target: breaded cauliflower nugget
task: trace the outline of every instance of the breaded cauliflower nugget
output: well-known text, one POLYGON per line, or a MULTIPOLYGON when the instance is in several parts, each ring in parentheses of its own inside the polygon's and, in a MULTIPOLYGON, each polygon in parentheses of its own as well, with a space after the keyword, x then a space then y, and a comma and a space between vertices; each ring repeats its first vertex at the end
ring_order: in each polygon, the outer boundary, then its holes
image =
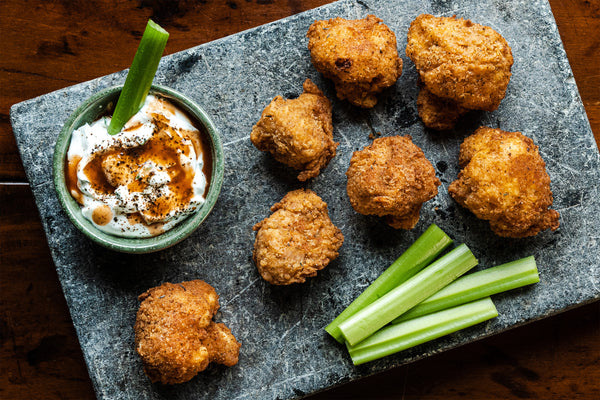
POLYGON ((240 345, 225 324, 212 322, 212 319, 219 307, 218 296, 213 287, 200 279, 177 284, 167 283, 150 289, 138 297, 141 302, 134 328, 136 349, 143 362, 145 371, 152 382, 158 381, 164 384, 173 384, 185 382, 191 379, 198 373, 206 369, 211 361, 233 367, 238 361, 240 345))
POLYGON ((448 192, 459 204, 473 212, 478 218, 489 221, 492 231, 499 236, 517 238, 532 236, 546 229, 556 230, 559 225, 559 212, 548 208, 553 204, 553 197, 550 187, 550 178, 546 171, 544 162, 539 153, 538 148, 531 139, 518 132, 508 132, 481 126, 474 134, 466 138, 460 147, 459 164, 463 168, 454 182, 449 187, 448 192))
POLYGON ((296 99, 285 100, 280 96, 276 96, 264 110, 260 119, 253 128, 250 137, 252 142, 259 150, 270 152, 276 160, 300 171, 298 178, 301 181, 316 177, 335 155, 338 143, 333 141, 332 111, 330 102, 322 91, 308 78, 303 85, 304 92, 296 99))
MULTIPOLYGON (((497 109, 505 94, 511 75, 513 60, 511 49, 505 39, 492 28, 454 17, 437 17, 427 14, 421 14, 411 24, 408 32, 406 53, 415 64, 421 84, 434 96, 468 110, 479 110, 492 111, 497 109)), ((443 118, 443 115, 429 114, 429 119, 439 125, 444 123, 434 118, 443 118)), ((423 117, 426 126, 436 129, 433 125, 429 126, 423 117)), ((420 116, 423 108, 419 108, 420 116)))
POLYGON ((378 138, 362 150, 353 153, 347 173, 347 192, 352 206, 359 214, 384 216, 388 224, 397 229, 412 229, 418 221, 422 204, 437 195, 437 188, 440 182, 430 161, 426 159, 422 150, 413 143, 411 136, 392 136, 378 138))
POLYGON ((376 94, 395 84, 402 71, 402 60, 398 57, 396 36, 380 19, 373 15, 368 15, 365 19, 347 20, 339 17, 333 19, 316 21, 311 25, 307 33, 309 40, 308 46, 313 64, 318 71, 334 82, 338 98, 347 100, 357 106, 365 108, 372 108, 377 102, 376 94))
POLYGON ((254 245, 253 258, 259 272, 264 279, 272 284, 283 285, 305 282, 306 278, 314 276, 339 255, 338 250, 342 245, 344 238, 340 230, 334 226, 329 217, 326 203, 313 191, 306 189, 299 189, 286 194, 282 200, 271 207, 272 215, 255 225, 252 230, 257 231, 254 245))

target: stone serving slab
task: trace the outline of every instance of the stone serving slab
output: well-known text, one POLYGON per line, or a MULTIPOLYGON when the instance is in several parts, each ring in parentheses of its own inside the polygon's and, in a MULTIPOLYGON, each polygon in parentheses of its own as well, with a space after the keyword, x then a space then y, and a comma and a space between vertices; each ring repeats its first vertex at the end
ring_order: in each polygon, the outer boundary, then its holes
POLYGON ((163 58, 155 82, 179 90, 204 106, 220 129, 227 161, 223 191, 212 214, 190 238, 170 249, 149 255, 124 255, 96 246, 75 229, 61 209, 53 188, 51 172, 53 146, 65 120, 90 94, 124 81, 125 70, 17 104, 11 110, 11 122, 98 399, 287 399, 299 397, 416 360, 600 298, 600 167, 600 158, 549 4, 545 1, 483 1, 344 0, 163 58), (489 322, 360 367, 353 367, 345 349, 323 332, 323 328, 418 237, 432 223, 436 223, 459 243, 465 242, 480 260, 480 269, 530 255, 537 257, 541 283, 494 297, 500 316, 489 322), (404 55, 408 25, 418 15, 425 12, 441 16, 457 15, 497 29, 511 44, 515 61, 507 95, 497 111, 473 113, 461 121, 454 132, 441 134, 424 129, 416 114, 417 76, 413 63, 404 55), (457 205, 447 194, 447 186, 458 175, 458 152, 461 141, 481 125, 522 132, 535 140, 546 163, 562 225, 558 230, 519 240, 499 238, 490 232, 488 225, 457 205), (202 279, 214 286, 222 299, 217 319, 227 324, 242 344, 239 364, 231 368, 212 366, 188 383, 172 386, 149 383, 134 348, 133 326, 140 292, 164 282, 202 279), (359 18, 371 13, 381 17, 396 34, 405 70, 395 86, 381 94, 378 106, 363 111, 336 99, 332 85, 311 66, 305 33, 313 20, 336 17, 359 18), (355 214, 345 193, 345 174, 352 152, 370 144, 370 135, 410 134, 432 162, 442 183, 438 196, 424 205, 418 225, 411 231, 395 231, 378 218, 355 214), (263 281, 250 258, 254 237, 251 227, 269 214, 268 208, 292 189, 311 187, 329 204, 330 216, 346 237, 339 258, 305 284, 278 288, 263 281), (296 97, 308 76, 333 100, 334 138, 340 143, 337 156, 317 178, 303 184, 295 179, 296 174, 253 147, 248 134, 264 108, 274 96, 296 97))

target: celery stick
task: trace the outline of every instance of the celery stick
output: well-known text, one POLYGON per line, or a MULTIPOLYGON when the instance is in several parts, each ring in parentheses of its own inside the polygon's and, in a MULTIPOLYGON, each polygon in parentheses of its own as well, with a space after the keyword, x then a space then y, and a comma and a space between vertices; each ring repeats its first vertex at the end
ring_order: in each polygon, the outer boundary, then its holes
POLYGON ((392 264, 360 295, 340 314, 324 329, 339 342, 343 344, 344 340, 342 334, 339 328, 340 323, 344 321, 366 306, 382 296, 417 273, 430 263, 448 246, 452 243, 452 239, 436 225, 432 224, 396 261, 392 264))
POLYGON ((169 35, 165 30, 151 20, 149 20, 133 60, 124 85, 118 100, 107 132, 112 135, 118 134, 129 119, 140 110, 144 103, 155 75, 169 35))
POLYGON ((476 272, 463 276, 392 321, 393 324, 452 307, 495 294, 530 284, 539 282, 539 276, 534 257, 530 256, 511 262, 476 272))
POLYGON ((434 262, 412 277, 341 323, 339 327, 346 341, 353 346, 360 342, 397 317, 441 289, 476 265, 477 260, 465 244, 462 244, 434 262))
POLYGON ((483 299, 399 323, 385 327, 355 346, 347 346, 354 365, 362 364, 400 351, 474 325, 495 317, 498 313, 491 299, 488 297, 483 299))

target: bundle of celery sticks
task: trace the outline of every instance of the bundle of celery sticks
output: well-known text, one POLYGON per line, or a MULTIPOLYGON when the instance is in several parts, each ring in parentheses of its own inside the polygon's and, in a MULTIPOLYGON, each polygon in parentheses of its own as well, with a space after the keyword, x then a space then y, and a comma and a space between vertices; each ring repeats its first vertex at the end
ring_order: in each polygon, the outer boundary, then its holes
POLYGON ((489 296, 512 289, 539 282, 538 270, 533 256, 528 257, 466 275, 463 275, 479 263, 465 243, 460 245, 440 256, 454 241, 438 227, 433 224, 386 270, 355 300, 324 329, 340 343, 345 343, 354 364, 358 365, 381 358, 496 317, 498 313, 489 296))

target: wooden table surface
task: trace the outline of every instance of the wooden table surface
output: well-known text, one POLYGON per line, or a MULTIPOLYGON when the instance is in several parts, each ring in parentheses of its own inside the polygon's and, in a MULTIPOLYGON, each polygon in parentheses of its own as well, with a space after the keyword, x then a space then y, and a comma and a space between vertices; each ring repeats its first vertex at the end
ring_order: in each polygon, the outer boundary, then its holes
MULTIPOLYGON (((172 53, 328 3, 324 0, 232 0, 228 1, 106 0, 28 0, 1 0, 0 6, 0 205, 0 399, 92 399, 94 394, 31 193, 18 153, 9 120, 9 109, 12 104, 68 86, 121 70, 129 66, 147 19, 151 17, 171 33, 166 52, 172 53)), ((315 395, 310 399, 511 399, 532 398, 555 399, 600 399, 600 301, 496 336, 315 395)), ((600 0, 550 0, 551 4, 596 141, 600 144, 600 0)))

